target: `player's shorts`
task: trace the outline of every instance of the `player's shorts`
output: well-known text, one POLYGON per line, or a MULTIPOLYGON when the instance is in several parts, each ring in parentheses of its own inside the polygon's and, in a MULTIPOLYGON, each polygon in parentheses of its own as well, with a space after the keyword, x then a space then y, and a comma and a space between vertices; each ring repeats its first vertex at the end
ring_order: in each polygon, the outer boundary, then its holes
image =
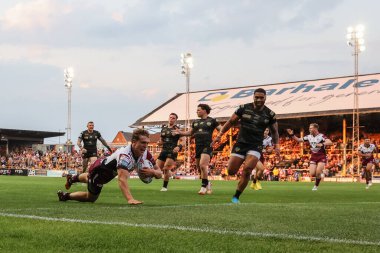
POLYGON ((113 172, 113 171, 108 170, 103 164, 104 159, 100 158, 99 158, 90 166, 89 171, 88 179, 87 188, 90 193, 94 195, 98 195, 100 194, 104 184, 112 180, 115 176, 113 172))
POLYGON ((87 152, 83 154, 82 155, 83 158, 86 158, 97 157, 97 150, 87 150, 87 152))
POLYGON ((373 157, 369 158, 363 158, 362 161, 362 166, 368 166, 366 165, 370 163, 374 164, 375 162, 373 157))
POLYGON ((260 158, 264 156, 262 156, 262 144, 257 143, 255 144, 242 143, 236 142, 232 149, 231 156, 236 156, 240 158, 245 159, 246 155, 252 155, 256 157, 261 161, 265 160, 260 158))
POLYGON ((322 163, 327 163, 327 157, 325 153, 313 153, 311 154, 310 163, 312 163, 317 164, 321 162, 322 163))
POLYGON ((206 154, 210 156, 211 159, 212 155, 212 151, 213 151, 212 147, 205 145, 196 145, 196 153, 195 157, 196 159, 200 159, 201 155, 202 154, 206 154))
POLYGON ((171 151, 163 150, 159 155, 157 159, 162 161, 166 161, 167 158, 169 158, 175 161, 177 159, 178 153, 173 152, 171 151))

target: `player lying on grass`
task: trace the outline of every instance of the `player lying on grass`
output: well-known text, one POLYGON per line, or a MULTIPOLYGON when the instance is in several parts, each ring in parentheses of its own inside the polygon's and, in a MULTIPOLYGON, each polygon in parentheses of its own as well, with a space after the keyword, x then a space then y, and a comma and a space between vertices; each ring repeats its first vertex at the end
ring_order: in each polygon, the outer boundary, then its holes
POLYGON ((73 183, 78 182, 87 183, 87 192, 74 192, 70 193, 61 191, 58 191, 58 197, 60 201, 74 200, 82 202, 95 202, 98 198, 104 185, 111 181, 116 176, 118 176, 118 182, 120 189, 127 200, 129 204, 142 204, 143 202, 133 198, 128 185, 129 174, 135 169, 137 169, 140 179, 145 183, 150 183, 153 177, 158 179, 162 177, 162 172, 156 164, 151 154, 148 152, 147 147, 150 140, 148 131, 141 129, 137 129, 133 131, 132 140, 132 144, 118 149, 111 155, 104 159, 97 159, 91 166, 88 173, 83 173, 79 175, 67 175, 66 189, 69 189, 73 183))

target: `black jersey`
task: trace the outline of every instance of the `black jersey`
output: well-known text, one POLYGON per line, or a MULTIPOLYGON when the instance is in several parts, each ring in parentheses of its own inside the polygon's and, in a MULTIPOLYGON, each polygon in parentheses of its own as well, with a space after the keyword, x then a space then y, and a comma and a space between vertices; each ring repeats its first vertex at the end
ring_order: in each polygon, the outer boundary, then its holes
POLYGON ((215 128, 219 125, 215 118, 208 117, 205 119, 198 119, 193 122, 192 125, 193 134, 195 138, 196 145, 204 145, 208 146, 211 144, 212 140, 212 134, 215 128))
POLYGON ((84 131, 80 133, 79 140, 80 138, 83 142, 83 145, 86 150, 89 151, 97 150, 97 141, 101 136, 100 132, 99 132, 95 130, 91 133, 87 130, 84 131))
POLYGON ((262 145, 263 139, 263 135, 266 128, 270 126, 276 122, 276 117, 275 113, 266 106, 261 110, 254 109, 253 103, 248 103, 240 106, 234 113, 240 118, 241 127, 239 132, 237 142, 242 143, 255 144, 262 145))
POLYGON ((175 130, 179 128, 175 125, 171 128, 167 125, 162 125, 161 134, 161 139, 163 143, 163 147, 162 148, 163 150, 172 152, 173 150, 177 145, 180 135, 174 135, 172 134, 172 130, 175 130))

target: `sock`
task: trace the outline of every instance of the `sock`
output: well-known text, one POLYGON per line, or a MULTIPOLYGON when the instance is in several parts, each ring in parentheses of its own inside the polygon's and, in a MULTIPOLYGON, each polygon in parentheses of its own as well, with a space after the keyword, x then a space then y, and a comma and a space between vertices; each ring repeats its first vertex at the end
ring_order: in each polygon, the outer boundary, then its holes
POLYGON ((208 179, 202 179, 202 187, 205 187, 206 188, 208 184, 208 179))
POLYGON ((70 200, 70 193, 68 192, 67 191, 64 195, 65 200, 70 200))
POLYGON ((234 198, 235 196, 238 200, 242 192, 238 190, 237 189, 234 195, 234 198))
POLYGON ((370 180, 370 172, 366 171, 365 176, 366 180, 366 184, 368 185, 370 180))
POLYGON ((321 178, 316 178, 315 186, 316 185, 318 187, 321 180, 321 178))
POLYGON ((167 188, 169 181, 164 181, 163 183, 163 187, 166 188, 167 188))

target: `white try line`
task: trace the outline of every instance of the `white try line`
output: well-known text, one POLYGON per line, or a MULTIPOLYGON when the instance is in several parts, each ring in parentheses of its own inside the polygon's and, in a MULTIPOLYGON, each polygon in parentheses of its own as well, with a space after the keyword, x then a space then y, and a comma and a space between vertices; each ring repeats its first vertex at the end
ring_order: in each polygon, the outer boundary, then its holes
MULTIPOLYGON (((201 204, 169 205, 161 205, 152 206, 148 204, 138 205, 131 205, 125 204, 125 206, 99 206, 99 208, 106 209, 138 209, 142 208, 147 209, 173 209, 177 208, 200 207, 210 207, 229 206, 233 207, 250 206, 271 206, 275 207, 292 206, 299 206, 322 205, 320 206, 329 205, 370 205, 374 204, 375 205, 380 204, 380 202, 346 202, 336 203, 314 202, 307 202, 309 203, 301 202, 286 203, 276 202, 250 202, 246 203, 241 203, 237 204, 231 203, 219 203, 205 204, 201 204)), ((55 207, 49 208, 26 208, 4 209, 0 209, 0 212, 30 211, 39 210, 53 210, 58 209, 55 207)), ((82 204, 84 205, 73 206, 73 205, 62 207, 59 208, 76 209, 82 209, 90 206, 90 205, 82 204)), ((91 203, 91 209, 95 207, 91 203)))
POLYGON ((165 229, 169 229, 190 232, 194 232, 211 233, 225 235, 233 235, 255 237, 285 239, 311 241, 333 243, 365 245, 380 246, 380 241, 376 242, 360 240, 342 239, 326 237, 305 236, 301 235, 297 235, 274 233, 267 232, 267 233, 247 231, 223 230, 216 229, 210 228, 202 228, 172 225, 156 224, 133 223, 121 222, 111 222, 92 220, 88 220, 65 218, 59 218, 39 216, 29 215, 25 215, 8 213, 4 213, 0 212, 0 217, 8 217, 47 221, 60 222, 80 223, 85 224, 110 225, 124 226, 129 227, 142 228, 165 229))
MULTIPOLYGON (((139 207, 151 209, 172 208, 178 208, 197 207, 230 206, 234 207, 247 206, 273 206, 277 207, 288 206, 305 206, 305 205, 309 206, 314 204, 323 206, 324 205, 347 205, 368 204, 380 204, 380 202, 350 202, 334 203, 312 202, 307 203, 303 202, 285 203, 278 202, 276 203, 272 202, 260 203, 254 202, 250 202, 248 203, 241 203, 237 204, 231 203, 224 203, 202 204, 197 204, 179 205, 175 205, 153 206, 147 206, 141 205, 137 207, 139 207)), ((123 209, 130 208, 130 206, 127 206, 123 207, 118 207, 118 209, 123 209)), ((106 208, 113 208, 111 207, 103 207, 106 208)))

